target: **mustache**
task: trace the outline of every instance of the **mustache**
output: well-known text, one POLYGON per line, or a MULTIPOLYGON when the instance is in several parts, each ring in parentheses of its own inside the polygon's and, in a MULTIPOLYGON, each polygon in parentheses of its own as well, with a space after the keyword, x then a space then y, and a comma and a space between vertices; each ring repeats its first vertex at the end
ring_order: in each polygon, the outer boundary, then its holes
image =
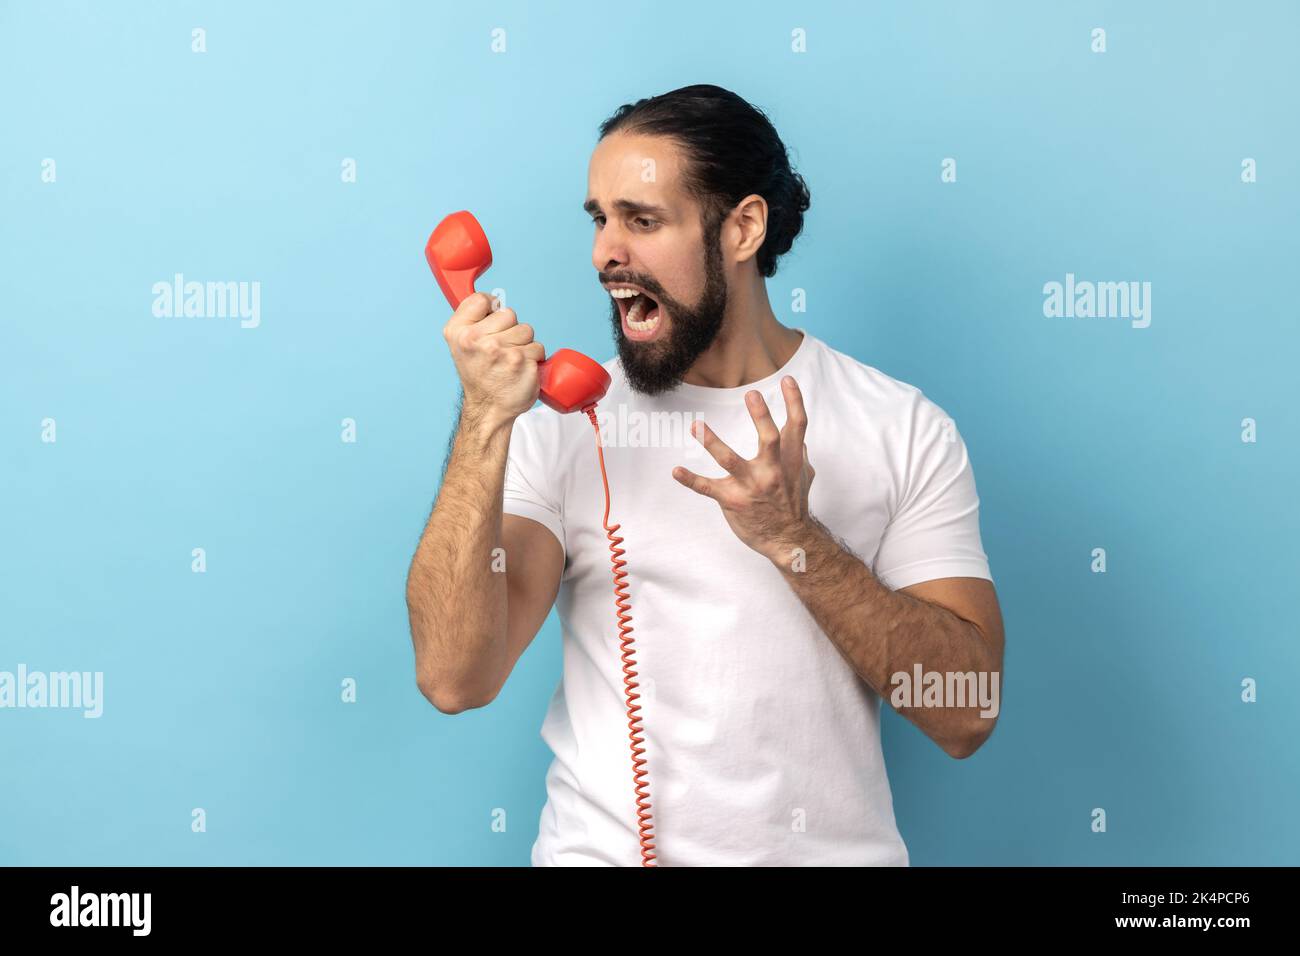
POLYGON ((598 277, 598 281, 605 284, 627 284, 637 286, 656 296, 662 295, 662 288, 653 280, 631 275, 611 275, 600 273, 598 277))

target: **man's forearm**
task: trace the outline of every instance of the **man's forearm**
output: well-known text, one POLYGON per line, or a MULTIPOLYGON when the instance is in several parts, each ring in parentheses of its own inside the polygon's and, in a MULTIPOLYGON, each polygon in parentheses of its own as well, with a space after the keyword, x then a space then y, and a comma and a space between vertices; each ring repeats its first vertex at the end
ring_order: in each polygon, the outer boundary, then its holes
POLYGON ((411 564, 407 585, 407 599, 419 686, 431 701, 458 708, 496 693, 494 682, 506 665, 507 576, 490 572, 493 549, 500 546, 505 465, 513 423, 486 416, 472 409, 462 407, 441 487, 411 564))
MULTIPOLYGON (((895 687, 894 674, 906 674, 909 682, 917 671, 950 674, 983 673, 987 682, 999 671, 995 691, 1000 681, 1000 669, 992 650, 977 627, 946 609, 885 587, 872 571, 815 518, 809 518, 804 530, 768 556, 820 626, 860 677, 888 702, 895 687)), ((950 753, 971 751, 991 730, 991 721, 982 716, 979 703, 968 706, 909 706, 896 708, 950 753)))

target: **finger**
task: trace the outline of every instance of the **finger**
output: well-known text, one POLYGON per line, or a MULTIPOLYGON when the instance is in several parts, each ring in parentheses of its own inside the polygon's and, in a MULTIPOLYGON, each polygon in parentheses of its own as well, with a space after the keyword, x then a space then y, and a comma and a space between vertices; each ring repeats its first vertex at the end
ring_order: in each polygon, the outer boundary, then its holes
POLYGON ((782 460, 794 470, 799 470, 807 425, 807 416, 801 392, 797 383, 791 376, 786 376, 782 382, 782 389, 786 407, 786 420, 781 432, 782 460))
POLYGON ((755 424, 759 440, 759 457, 764 457, 776 461, 780 445, 780 434, 771 416, 770 411, 761 393, 754 389, 746 394, 747 407, 755 424))
MULTIPOLYGON (((480 316, 476 318, 459 318, 462 314, 459 310, 444 328, 444 338, 455 347, 467 349, 481 342, 484 337, 505 331, 519 324, 514 310, 506 309, 491 313, 483 313, 477 306, 466 311, 466 316, 480 316)), ((481 292, 475 296, 483 296, 481 292)))
POLYGON ((534 332, 533 328, 525 323, 518 323, 494 335, 499 344, 507 345, 522 346, 527 344, 533 340, 534 332))
POLYGON ((683 467, 679 466, 673 469, 672 476, 680 483, 701 495, 718 501, 717 481, 705 478, 683 467))
POLYGON ((476 336, 481 336, 499 333, 518 325, 517 315, 513 309, 504 309, 492 313, 473 325, 473 331, 476 336))
POLYGON ((692 425, 692 433, 701 443, 718 464, 722 466, 728 473, 739 478, 748 474, 747 462, 724 442, 701 420, 696 420, 692 425))
POLYGON ((450 340, 454 334, 465 328, 476 325, 492 312, 493 298, 485 293, 474 293, 464 299, 455 310, 444 326, 444 337, 450 340))
POLYGON ((521 350, 526 357, 537 362, 541 362, 545 360, 546 354, 544 346, 539 342, 533 341, 521 346, 521 350))

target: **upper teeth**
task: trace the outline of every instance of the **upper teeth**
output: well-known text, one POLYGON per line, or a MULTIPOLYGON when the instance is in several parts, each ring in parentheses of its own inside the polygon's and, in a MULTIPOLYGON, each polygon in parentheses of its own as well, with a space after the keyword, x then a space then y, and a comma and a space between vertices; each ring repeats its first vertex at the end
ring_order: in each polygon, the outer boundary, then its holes
POLYGON ((630 298, 634 297, 640 293, 635 289, 617 288, 609 290, 612 297, 617 298, 630 298))

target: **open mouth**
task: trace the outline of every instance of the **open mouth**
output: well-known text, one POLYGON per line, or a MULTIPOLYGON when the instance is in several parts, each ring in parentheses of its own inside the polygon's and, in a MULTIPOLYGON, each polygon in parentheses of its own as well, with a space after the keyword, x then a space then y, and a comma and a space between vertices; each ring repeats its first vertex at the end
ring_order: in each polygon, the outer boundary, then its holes
POLYGON ((633 337, 648 337, 656 331, 660 322, 660 314, 659 303, 648 294, 629 289, 613 289, 610 294, 616 299, 625 328, 637 334, 633 337))

